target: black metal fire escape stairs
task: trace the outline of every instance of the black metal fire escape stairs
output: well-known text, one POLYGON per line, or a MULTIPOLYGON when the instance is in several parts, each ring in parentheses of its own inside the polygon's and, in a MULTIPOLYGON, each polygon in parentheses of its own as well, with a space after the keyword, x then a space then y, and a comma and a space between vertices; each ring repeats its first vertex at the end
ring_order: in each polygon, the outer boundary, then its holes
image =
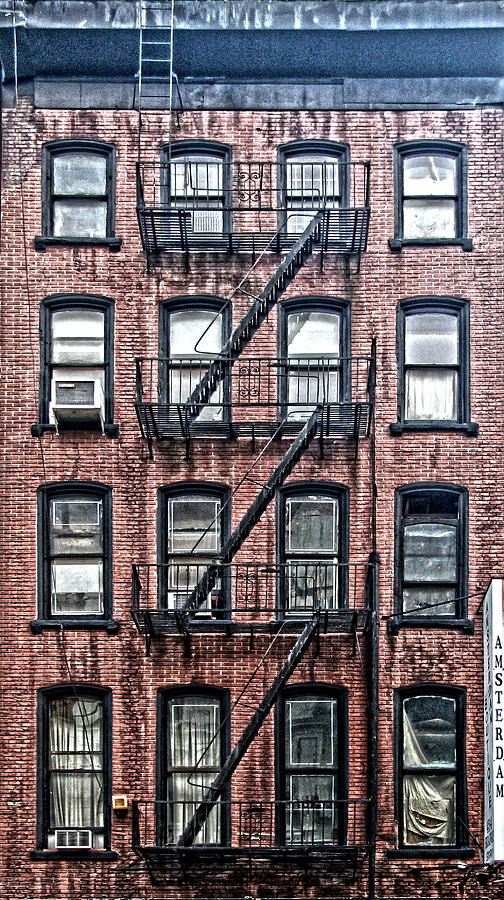
POLYGON ((265 287, 261 292, 224 346, 219 357, 210 364, 206 373, 185 404, 184 415, 188 426, 201 413, 201 407, 207 403, 218 386, 240 355, 255 333, 313 251, 316 243, 320 240, 321 232, 327 220, 328 212, 321 208, 314 216, 265 287))
POLYGON ((196 837, 203 827, 212 810, 229 783, 232 776, 259 731, 280 693, 302 659, 306 651, 319 632, 320 624, 320 613, 316 613, 305 626, 273 682, 249 721, 236 744, 225 761, 193 816, 184 829, 178 841, 178 847, 188 847, 194 844, 196 837))
POLYGON ((189 625, 208 596, 217 583, 222 566, 228 565, 237 553, 273 498, 277 487, 282 485, 319 431, 322 423, 324 409, 323 405, 318 405, 315 409, 285 453, 280 462, 257 496, 232 534, 224 544, 219 556, 219 561, 209 566, 182 607, 175 614, 179 629, 187 646, 189 639, 189 625))

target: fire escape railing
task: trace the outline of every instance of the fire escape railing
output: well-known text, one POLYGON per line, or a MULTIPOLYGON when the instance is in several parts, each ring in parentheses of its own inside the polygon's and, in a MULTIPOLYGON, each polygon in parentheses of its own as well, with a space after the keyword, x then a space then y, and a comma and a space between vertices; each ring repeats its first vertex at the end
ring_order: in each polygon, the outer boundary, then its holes
POLYGON ((285 419, 286 434, 300 428, 318 403, 325 406, 327 413, 324 433, 329 437, 345 436, 353 440, 368 433, 372 404, 373 354, 366 356, 344 357, 298 357, 281 358, 241 356, 233 365, 229 358, 210 358, 190 356, 176 359, 162 358, 137 358, 136 363, 136 409, 142 435, 151 439, 185 439, 197 437, 268 435, 285 419), (214 389, 207 402, 187 402, 187 390, 201 384, 211 365, 219 369, 214 389))
POLYGON ((277 252, 299 234, 316 211, 325 208, 330 212, 324 233, 321 237, 326 249, 349 255, 360 255, 367 247, 370 212, 370 164, 366 162, 293 162, 279 163, 255 161, 237 162, 194 162, 174 158, 170 163, 138 162, 136 172, 137 213, 143 248, 150 255, 166 250, 199 250, 258 251, 265 247, 280 224, 281 231, 270 249, 277 252), (294 212, 296 217, 287 219, 294 212))
MULTIPOLYGON (((192 631, 212 630, 220 624, 224 628, 232 622, 235 630, 249 633, 250 629, 269 631, 273 623, 298 624, 317 611, 326 614, 330 623, 328 631, 349 631, 352 626, 362 631, 367 620, 366 584, 373 564, 366 562, 324 562, 309 560, 299 561, 293 560, 280 565, 243 562, 216 565, 216 582, 192 622, 192 631)), ((147 617, 155 630, 169 633, 176 630, 175 621, 177 612, 181 610, 194 588, 208 571, 208 562, 202 564, 195 555, 194 561, 181 563, 176 560, 165 564, 135 563, 132 567, 132 615, 141 633, 145 632, 147 617)))
MULTIPOLYGON (((250 800, 230 801, 220 799, 217 803, 212 818, 208 820, 194 843, 184 849, 202 853, 216 847, 253 854, 266 850, 278 851, 281 847, 303 851, 327 851, 353 847, 365 846, 365 814, 370 802, 366 799, 273 801, 254 798, 250 800), (223 837, 227 832, 231 837, 223 837)), ((181 849, 179 842, 180 833, 193 818, 199 805, 197 801, 156 801, 134 800, 132 806, 132 845, 137 852, 144 848, 156 849, 161 852, 181 849)))

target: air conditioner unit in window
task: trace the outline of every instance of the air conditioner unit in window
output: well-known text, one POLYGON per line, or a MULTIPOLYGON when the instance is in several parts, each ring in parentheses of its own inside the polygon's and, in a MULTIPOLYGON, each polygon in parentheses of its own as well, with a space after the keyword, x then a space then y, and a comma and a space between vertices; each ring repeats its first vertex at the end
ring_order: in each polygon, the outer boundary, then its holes
POLYGON ((76 829, 57 829, 55 832, 55 849, 92 849, 92 833, 90 830, 76 829))
POLYGON ((56 425, 69 427, 81 425, 99 425, 103 432, 104 418, 104 397, 102 384, 99 378, 84 377, 80 379, 73 376, 70 378, 56 377, 53 382, 52 400, 51 407, 56 425))

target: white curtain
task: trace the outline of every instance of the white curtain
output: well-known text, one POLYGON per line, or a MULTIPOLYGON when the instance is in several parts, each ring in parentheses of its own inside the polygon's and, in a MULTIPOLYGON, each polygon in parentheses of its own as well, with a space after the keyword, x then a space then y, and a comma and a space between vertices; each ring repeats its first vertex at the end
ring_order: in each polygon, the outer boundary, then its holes
MULTIPOLYGON (((172 818, 174 842, 176 841, 194 814, 220 766, 220 740, 218 736, 212 741, 218 730, 219 716, 219 703, 208 698, 195 698, 183 698, 172 704, 171 743, 171 765, 175 767, 199 766, 209 767, 216 771, 196 772, 189 776, 187 772, 172 773, 171 780, 173 807, 172 818), (205 750, 204 757, 199 760, 205 750)), ((195 843, 218 843, 220 812, 217 804, 196 839, 195 843)))
POLYGON ((429 420, 452 421, 457 419, 456 401, 457 391, 457 371, 442 369, 412 369, 407 372, 406 379, 406 420, 429 420))
MULTIPOLYGON (((403 779, 404 837, 406 844, 431 844, 436 845, 453 843, 454 791, 455 780, 453 776, 434 775, 406 774, 403 779)), ((428 766, 429 762, 422 751, 407 714, 403 713, 404 767, 428 766)))
POLYGON ((103 710, 101 701, 90 698, 62 698, 52 702, 50 710, 50 768, 51 826, 56 828, 81 827, 102 827, 104 823, 103 792, 103 743, 102 714, 103 710))

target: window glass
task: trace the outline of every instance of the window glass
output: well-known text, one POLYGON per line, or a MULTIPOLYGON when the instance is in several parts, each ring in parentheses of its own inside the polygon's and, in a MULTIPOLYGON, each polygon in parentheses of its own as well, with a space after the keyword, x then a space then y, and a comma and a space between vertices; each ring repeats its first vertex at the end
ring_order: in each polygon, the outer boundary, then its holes
MULTIPOLYGON (((169 564, 168 569, 167 600, 168 608, 179 608, 183 606, 192 590, 203 576, 219 552, 222 543, 221 502, 220 497, 211 497, 205 494, 183 494, 178 497, 168 497, 168 542, 167 551, 169 564)), ((209 615, 212 611, 212 601, 214 596, 211 592, 199 610, 199 615, 209 615)), ((220 591, 218 582, 214 592, 220 591)))
MULTIPOLYGON (((49 707, 49 824, 48 847, 55 848, 55 829, 104 829, 104 819, 103 702, 97 699, 78 695, 51 700, 49 707)), ((92 836, 92 847, 99 848, 104 847, 104 835, 99 833, 92 836)))
POLYGON ((52 312, 52 362, 61 365, 67 364, 98 365, 104 364, 104 313, 99 311, 75 308, 52 312))
POLYGON ((87 153, 65 153, 55 155, 53 161, 53 188, 55 194, 102 195, 106 193, 106 157, 87 153))
POLYGON ((404 238, 412 240, 419 239, 452 238, 456 233, 455 210, 455 201, 449 200, 405 199, 403 206, 403 222, 404 238))
MULTIPOLYGON (((194 310, 189 309, 171 313, 169 331, 170 352, 169 381, 169 393, 170 403, 184 404, 205 375, 208 367, 205 363, 220 353, 222 346, 223 323, 221 314, 216 315, 215 311, 198 309, 194 310)), ((202 408, 200 413, 195 421, 200 422, 222 421, 223 415, 222 399, 223 395, 223 384, 221 380, 216 390, 211 396, 209 403, 202 408)))
POLYGON ((55 614, 78 615, 103 614, 103 538, 102 499, 92 499, 74 494, 51 499, 50 504, 49 550, 51 558, 50 567, 51 613, 55 614))
MULTIPOLYGON (((167 795, 169 802, 169 843, 175 842, 191 819, 206 793, 213 779, 219 770, 221 758, 220 703, 216 698, 205 696, 187 696, 174 697, 168 701, 168 718, 167 753, 168 758, 167 795), (198 774, 190 771, 197 765, 205 767, 205 772, 198 774)), ((220 843, 221 804, 216 804, 196 838, 195 843, 220 843)))
POLYGON ((403 835, 405 845, 449 845, 455 843, 456 783, 457 754, 456 747, 457 713, 455 699, 447 697, 423 695, 405 699, 403 705, 403 835), (442 775, 435 771, 443 769, 442 775))
POLYGON ((404 193, 409 196, 420 195, 437 196, 456 195, 456 184, 457 162, 455 158, 446 156, 434 155, 424 156, 406 156, 403 161, 404 193))
POLYGON ((191 155, 176 156, 170 165, 171 183, 170 201, 173 206, 185 208, 191 211, 188 229, 195 234, 222 234, 224 223, 223 160, 219 157, 191 155))
POLYGON ((335 403, 339 401, 341 372, 339 365, 341 332, 341 314, 310 311, 288 313, 287 320, 287 351, 289 360, 287 385, 288 403, 288 419, 304 420, 310 416, 316 403, 335 403))
POLYGON ((55 237, 66 237, 101 238, 107 236, 107 201, 81 199, 69 200, 53 200, 53 233, 55 237))
POLYGON ((337 156, 321 153, 315 153, 307 154, 288 154, 285 164, 285 177, 286 207, 287 211, 301 209, 306 212, 295 214, 289 213, 287 220, 287 232, 291 234, 298 234, 307 228, 315 214, 323 207, 335 209, 339 207, 341 198, 340 180, 340 163, 337 156))
POLYGON ((332 697, 306 693, 285 701, 285 807, 286 843, 315 844, 338 844, 338 725, 338 701, 332 697))
POLYGON ((402 605, 404 613, 429 616, 457 615, 456 598, 461 596, 459 548, 461 523, 459 510, 460 494, 456 492, 432 489, 404 495, 402 499, 402 605))
POLYGON ((316 496, 294 497, 287 499, 287 530, 288 540, 287 549, 293 551, 305 551, 312 550, 320 552, 331 551, 337 552, 338 516, 338 502, 333 498, 314 495, 316 496))
POLYGON ((431 364, 448 365, 458 363, 458 323, 457 316, 438 313, 407 315, 405 323, 405 360, 407 364, 431 364))
POLYGON ((405 416, 407 420, 457 421, 458 416, 459 375, 458 371, 459 353, 459 321, 457 315, 438 313, 421 313, 405 316, 405 416))

